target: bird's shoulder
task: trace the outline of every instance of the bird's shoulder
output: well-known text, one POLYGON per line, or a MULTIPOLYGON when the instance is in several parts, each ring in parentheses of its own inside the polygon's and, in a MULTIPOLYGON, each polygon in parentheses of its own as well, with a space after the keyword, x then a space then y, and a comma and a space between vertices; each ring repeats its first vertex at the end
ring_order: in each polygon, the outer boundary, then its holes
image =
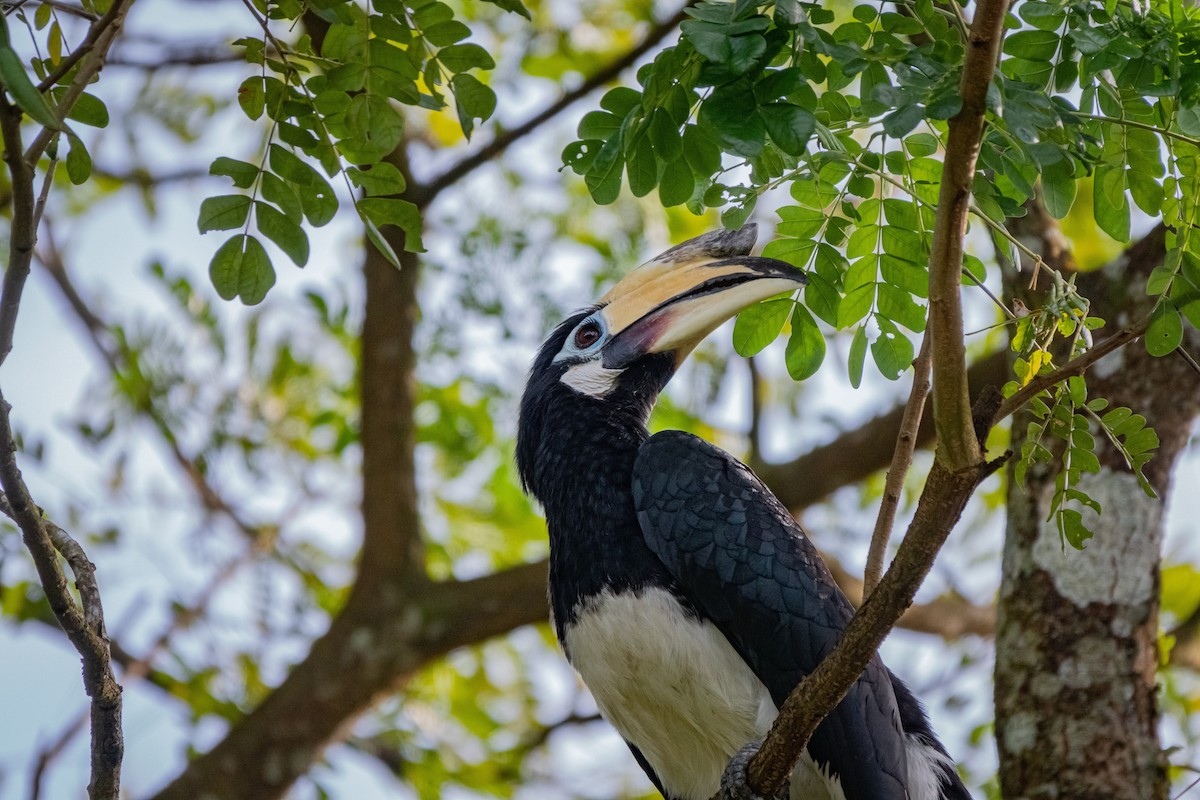
POLYGON ((821 656, 836 640, 853 611, 805 533, 783 505, 748 467, 726 452, 696 436, 680 431, 664 431, 651 436, 638 451, 632 479, 635 510, 646 542, 693 600, 719 625, 750 610, 772 629, 758 632, 768 636, 779 635, 783 619, 793 620, 793 632, 807 638, 805 652, 821 656))

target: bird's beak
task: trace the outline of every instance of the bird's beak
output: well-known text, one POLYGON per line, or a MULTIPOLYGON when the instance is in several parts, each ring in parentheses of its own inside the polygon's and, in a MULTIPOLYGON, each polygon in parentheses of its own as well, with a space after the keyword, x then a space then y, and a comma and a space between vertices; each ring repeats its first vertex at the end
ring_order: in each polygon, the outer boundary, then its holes
POLYGON ((677 363, 683 360, 704 337, 744 308, 762 300, 797 289, 808 282, 804 272, 785 262, 748 255, 756 238, 755 226, 749 225, 738 231, 720 231, 694 239, 670 250, 627 275, 601 299, 603 315, 612 338, 604 349, 603 364, 606 369, 624 369, 639 357, 651 353, 675 352, 677 363))

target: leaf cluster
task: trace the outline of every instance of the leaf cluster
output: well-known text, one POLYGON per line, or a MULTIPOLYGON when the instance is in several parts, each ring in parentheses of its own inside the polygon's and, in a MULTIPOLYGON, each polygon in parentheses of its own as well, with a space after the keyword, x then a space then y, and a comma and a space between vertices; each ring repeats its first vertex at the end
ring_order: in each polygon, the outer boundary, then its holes
MULTIPOLYGON (((258 235, 273 241, 299 267, 306 263, 310 247, 304 225, 319 227, 332 219, 341 204, 329 179, 342 177, 370 241, 398 266, 399 260, 379 229, 388 224, 403 230, 406 250, 422 251, 420 215, 416 205, 400 197, 407 185, 402 171, 387 159, 405 138, 405 106, 437 111, 453 103, 462 131, 469 139, 478 121, 489 120, 496 107, 495 93, 475 74, 495 67, 492 57, 481 45, 466 41, 472 33, 448 5, 437 0, 377 0, 365 9, 349 0, 328 0, 309 4, 297 2, 255 3, 264 36, 239 39, 248 63, 259 67, 259 74, 245 79, 238 90, 238 104, 251 120, 265 119, 269 123, 268 146, 259 165, 224 157, 216 159, 211 172, 232 178, 235 187, 250 193, 209 198, 200 210, 199 230, 241 230, 217 249, 209 271, 217 291, 226 299, 237 297, 249 305, 260 302, 274 283, 275 271, 258 235), (309 8, 329 26, 318 48, 307 34, 287 44, 272 30, 294 27, 309 8)), ((501 5, 520 13, 524 6, 512 2, 501 5)))

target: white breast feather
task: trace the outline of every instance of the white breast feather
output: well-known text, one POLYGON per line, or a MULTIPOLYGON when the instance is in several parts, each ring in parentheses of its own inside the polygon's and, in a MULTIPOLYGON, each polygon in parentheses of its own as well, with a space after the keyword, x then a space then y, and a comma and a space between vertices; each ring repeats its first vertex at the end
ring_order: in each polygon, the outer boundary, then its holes
MULTIPOLYGON (((636 593, 604 594, 586 601, 576 612, 576 620, 566 631, 566 649, 602 712, 626 740, 639 748, 670 793, 684 800, 707 800, 715 793, 728 758, 749 741, 763 737, 778 713, 768 691, 715 626, 687 615, 676 599, 664 589, 647 589, 636 593)), ((792 798, 808 800, 845 800, 837 780, 816 768, 806 754, 792 779, 792 798)))

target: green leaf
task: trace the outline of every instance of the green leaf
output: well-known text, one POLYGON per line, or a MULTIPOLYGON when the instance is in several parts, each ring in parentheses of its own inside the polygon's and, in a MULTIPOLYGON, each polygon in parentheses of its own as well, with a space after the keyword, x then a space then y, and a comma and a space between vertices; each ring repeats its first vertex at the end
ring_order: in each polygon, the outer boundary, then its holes
POLYGON ((1076 184, 1073 163, 1067 158, 1043 168, 1041 175, 1042 191, 1042 197, 1048 212, 1056 219, 1062 219, 1066 217, 1074 202, 1076 194, 1076 184))
POLYGON ((661 108, 655 110, 650 123, 648 135, 657 156, 663 162, 673 161, 682 155, 682 139, 677 125, 666 110, 661 108))
POLYGON ((241 227, 246 223, 251 203, 251 198, 244 195, 224 195, 207 198, 201 203, 198 220, 198 227, 200 233, 216 230, 229 230, 241 227))
POLYGON ((422 223, 420 211, 416 205, 404 199, 374 197, 360 200, 357 204, 359 212, 378 226, 392 225, 402 230, 405 235, 404 250, 408 252, 423 252, 422 233, 422 223))
POLYGON ((613 137, 608 140, 596 155, 585 177, 585 182, 593 200, 600 205, 606 205, 615 201, 620 192, 623 161, 621 154, 619 137, 613 137))
POLYGON ((320 173, 293 153, 280 145, 272 144, 269 148, 269 162, 273 171, 283 179, 295 185, 305 215, 313 225, 319 227, 329 222, 336 213, 338 206, 337 198, 332 188, 320 173))
POLYGON ((618 133, 624 119, 605 111, 591 111, 583 116, 578 126, 577 133, 580 139, 594 139, 607 140, 618 133))
POLYGON ((685 159, 691 167, 696 175, 702 178, 708 178, 721 170, 722 164, 721 152, 720 148, 707 131, 696 125, 687 125, 684 129, 682 137, 683 153, 685 159))
POLYGON ((789 298, 779 298, 758 303, 747 308, 738 314, 733 331, 733 343, 735 350, 740 356, 748 358, 760 352, 779 335, 795 303, 789 298))
POLYGON ((18 106, 36 122, 54 130, 62 130, 63 126, 43 95, 32 82, 19 55, 8 45, 7 16, 0 13, 0 25, 4 26, 3 36, 4 44, 0 45, 0 83, 18 106))
POLYGON ((461 126, 465 136, 469 139, 474 127, 474 118, 486 123, 496 108, 496 96, 493 90, 470 74, 460 73, 451 78, 450 87, 454 94, 456 108, 461 126))
POLYGON ((210 166, 210 174, 217 176, 225 176, 231 178, 236 188, 246 189, 251 187, 257 178, 259 171, 258 166, 250 163, 226 157, 217 157, 210 166))
POLYGON ((926 323, 925 308, 915 303, 909 293, 894 286, 885 283, 878 286, 878 295, 877 306, 879 314, 917 333, 924 331, 926 323))
POLYGON ((806 145, 815 128, 816 120, 812 113, 802 108, 790 104, 780 103, 772 103, 760 107, 759 111, 768 134, 779 148, 790 155, 802 155, 805 151, 806 145))
POLYGON ((663 206, 668 208, 684 203, 691 198, 695 188, 695 177, 691 168, 682 156, 665 165, 659 184, 659 199, 663 206))
POLYGON ((860 386, 862 377, 867 347, 867 340, 865 325, 856 328, 851 344, 848 363, 848 374, 851 385, 856 389, 860 386))
POLYGON ((356 186, 364 190, 368 196, 375 196, 398 195, 404 192, 406 187, 406 182, 403 175, 397 167, 390 163, 380 162, 362 167, 352 167, 347 169, 347 175, 356 186))
POLYGON ((264 171, 261 178, 260 191, 263 199, 274 204, 288 217, 299 223, 303 218, 303 206, 293 187, 272 173, 264 171))
POLYGON ((693 20, 684 21, 680 27, 684 38, 689 41, 699 54, 709 61, 722 66, 735 75, 742 75, 755 66, 758 60, 766 51, 766 39, 756 30, 765 30, 769 21, 764 17, 758 16, 742 23, 724 24, 693 20))
POLYGON ((761 153, 766 135, 766 128, 757 110, 753 93, 747 81, 742 80, 718 88, 701 104, 699 115, 699 122, 713 131, 720 145, 727 151, 741 156, 754 157, 761 153))
POLYGON ((402 266, 397 255, 393 249, 374 222, 364 215, 360 214, 360 220, 362 221, 367 238, 385 258, 391 265, 397 269, 401 269, 402 266))
POLYGON ((658 163, 655 157, 654 149, 648 137, 642 137, 638 143, 628 155, 626 162, 626 168, 630 189, 635 197, 642 197, 648 194, 656 187, 658 180, 658 163))
POLYGON ((458 20, 449 20, 437 23, 427 28, 422 31, 426 39, 431 43, 440 47, 452 45, 470 36, 471 32, 468 26, 458 20))
POLYGON ((90 155, 82 141, 76 137, 69 135, 70 148, 65 160, 65 164, 69 180, 75 185, 81 185, 87 181, 92 172, 93 165, 90 155))
POLYGON ((461 73, 473 68, 488 70, 495 68, 495 63, 491 55, 480 45, 473 43, 465 43, 444 47, 438 51, 437 58, 450 72, 461 73))
POLYGON ((300 225, 267 203, 258 200, 255 204, 255 215, 256 225, 259 231, 283 250, 297 266, 304 267, 309 257, 309 240, 300 225))
POLYGON ((841 301, 841 296, 833 285, 821 275, 814 271, 808 274, 808 284, 805 288, 804 293, 806 303, 810 310, 820 319, 830 325, 836 327, 838 322, 838 311, 841 301))
POLYGON ((876 315, 876 321, 880 328, 880 335, 871 345, 871 351, 877 366, 882 374, 890 380, 897 380, 911 364, 914 356, 912 343, 896 327, 889 319, 876 315))
POLYGON ((882 123, 883 129, 887 135, 897 139, 903 137, 913 130, 926 117, 926 110, 924 106, 917 104, 909 104, 900 107, 895 111, 883 118, 882 123))
POLYGON ((797 381, 803 380, 814 374, 820 366, 825 356, 826 348, 824 337, 810 313, 801 304, 794 304, 792 315, 792 331, 786 347, 785 356, 786 365, 790 376, 797 381))
POLYGON ((600 101, 600 107, 623 119, 631 110, 641 105, 642 94, 629 87, 616 87, 606 92, 600 101))
POLYGON ((840 303, 838 311, 838 328, 843 329, 852 325, 863 319, 871 309, 874 302, 876 284, 871 282, 847 292, 840 303))
POLYGON ((259 241, 253 236, 239 234, 230 239, 218 249, 210 263, 210 277, 215 289, 222 298, 228 300, 239 297, 245 305, 254 305, 262 301, 275 282, 275 273, 267 253, 259 241))
MULTIPOLYGON (((100 128, 107 127, 110 120, 107 108, 101 100, 93 95, 83 92, 67 112, 67 117, 88 126, 100 128)), ((64 94, 67 88, 61 87, 57 90, 64 94)))
POLYGON ((1073 509, 1063 509, 1058 512, 1059 528, 1060 533, 1071 546, 1078 550, 1083 550, 1087 542, 1094 534, 1083 524, 1081 512, 1073 509))
POLYGON ((1093 188, 1094 192, 1094 215, 1097 222, 1104 231, 1120 242, 1128 242, 1130 237, 1130 209, 1124 193, 1122 180, 1123 176, 1116 174, 1117 170, 1111 170, 1101 167, 1096 170, 1093 188), (1106 191, 1104 183, 1118 183, 1121 187, 1117 192, 1106 191))
POLYGON ((530 13, 520 0, 484 0, 484 1, 495 5, 505 11, 515 13, 526 18, 527 20, 531 19, 530 13))
POLYGON ((358 163, 375 163, 395 149, 403 139, 404 129, 404 119, 398 110, 385 98, 378 95, 363 93, 352 97, 344 115, 344 120, 349 135, 338 142, 338 148, 348 160, 358 163))
POLYGON ((1003 50, 1006 54, 1034 61, 1048 62, 1052 61, 1059 45, 1060 37, 1055 31, 1041 30, 1026 30, 1011 34, 1005 39, 1003 50))
POLYGON ((1170 299, 1163 297, 1153 311, 1145 336, 1145 344, 1147 352, 1151 355, 1159 357, 1167 355, 1174 351, 1182 342, 1183 330, 1182 321, 1179 311, 1170 299))
POLYGON ((252 120, 257 120, 264 114, 266 99, 264 78, 260 75, 245 79, 240 85, 237 92, 237 100, 244 113, 252 120))

